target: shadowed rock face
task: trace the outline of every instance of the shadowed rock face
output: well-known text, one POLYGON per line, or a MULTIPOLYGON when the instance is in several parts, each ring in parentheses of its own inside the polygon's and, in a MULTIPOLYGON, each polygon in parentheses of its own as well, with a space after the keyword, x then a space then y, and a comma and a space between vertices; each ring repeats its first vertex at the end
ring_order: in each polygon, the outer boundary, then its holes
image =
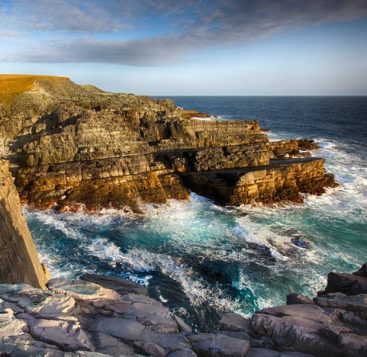
MULTIPOLYGON (((309 161, 305 151, 314 148, 315 144, 308 140, 292 140, 271 143, 256 121, 212 121, 192 119, 205 114, 176 107, 172 100, 158 100, 126 94, 106 93, 92 87, 77 85, 65 78, 26 77, 26 86, 21 87, 18 82, 23 83, 19 77, 11 98, 0 91, 0 132, 3 144, 0 153, 11 161, 15 182, 23 202, 42 208, 52 207, 67 210, 77 210, 82 204, 88 211, 104 207, 122 208, 127 206, 137 211, 143 203, 162 203, 171 198, 186 199, 189 194, 189 189, 213 198, 224 204, 240 204, 258 201, 269 202, 282 200, 301 201, 300 192, 322 193, 325 186, 334 185, 333 176, 325 176, 322 160, 309 161), (279 160, 297 156, 297 163, 285 160, 277 172, 279 160), (208 186, 207 190, 202 189, 203 184, 208 186)), ((7 78, 7 87, 11 86, 11 79, 7 78)))
POLYGON ((37 252, 25 220, 22 214, 18 195, 11 176, 7 162, 0 160, 0 263, 0 282, 13 283, 27 283, 37 287, 44 288, 47 280, 47 275, 44 269, 41 265, 38 259, 37 252))

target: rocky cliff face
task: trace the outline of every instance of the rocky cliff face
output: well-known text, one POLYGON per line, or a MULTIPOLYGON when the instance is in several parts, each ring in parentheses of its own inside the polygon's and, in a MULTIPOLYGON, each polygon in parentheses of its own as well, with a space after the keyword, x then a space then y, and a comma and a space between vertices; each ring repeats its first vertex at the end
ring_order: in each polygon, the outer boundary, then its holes
POLYGON ((36 250, 30 233, 22 213, 18 194, 13 183, 13 179, 9 171, 8 163, 0 160, 0 262, 0 281, 10 283, 26 283, 38 287, 44 288, 47 280, 47 275, 44 269, 39 262, 36 250))
POLYGON ((212 197, 222 204, 239 204, 257 202, 272 202, 282 200, 302 201, 300 193, 307 192, 321 194, 326 186, 334 185, 332 176, 325 176, 322 160, 306 159, 304 150, 313 149, 313 142, 303 140, 271 142, 256 121, 211 121, 192 119, 206 115, 176 107, 171 100, 157 100, 126 94, 106 93, 90 86, 78 86, 66 78, 26 76, 2 76, 3 85, 0 89, 0 131, 4 148, 1 152, 10 160, 15 182, 23 202, 42 208, 52 207, 67 210, 78 209, 81 205, 90 210, 106 207, 122 208, 128 206, 136 210, 144 203, 161 203, 171 198, 184 199, 188 197, 188 189, 212 197))

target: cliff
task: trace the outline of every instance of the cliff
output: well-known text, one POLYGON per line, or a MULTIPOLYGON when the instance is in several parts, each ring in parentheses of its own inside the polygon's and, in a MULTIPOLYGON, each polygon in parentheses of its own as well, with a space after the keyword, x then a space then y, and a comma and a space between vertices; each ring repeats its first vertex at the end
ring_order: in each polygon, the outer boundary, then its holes
POLYGON ((44 291, 25 285, 0 285, 0 352, 13 356, 100 356, 120 356, 193 357, 197 356, 214 357, 291 357, 334 356, 362 357, 367 355, 367 269, 365 264, 359 271, 353 274, 329 273, 327 289, 312 300, 307 297, 294 294, 288 296, 286 305, 261 310, 248 319, 230 312, 222 316, 218 330, 207 333, 194 332, 182 319, 172 313, 160 302, 148 297, 146 289, 134 283, 115 278, 92 275, 83 276, 83 280, 71 281, 56 278, 48 282, 49 291, 44 291))
POLYGON ((25 220, 22 214, 18 194, 13 183, 13 179, 9 171, 8 163, 0 160, 0 257, 0 281, 4 283, 26 283, 36 287, 44 288, 47 280, 47 275, 43 267, 38 260, 37 252, 25 220))
POLYGON ((4 84, 0 88, 0 136, 4 142, 7 159, 11 161, 11 167, 22 202, 41 208, 54 208, 64 210, 75 210, 81 207, 91 210, 107 207, 123 208, 127 206, 135 210, 145 203, 162 203, 171 198, 186 199, 191 190, 215 199, 222 204, 238 205, 256 202, 302 201, 302 193, 322 193, 325 187, 334 185, 333 175, 327 175, 323 167, 323 160, 306 158, 311 154, 306 151, 315 147, 313 141, 299 140, 271 142, 257 121, 218 121, 198 120, 206 114, 180 108, 170 100, 157 100, 130 94, 116 94, 104 92, 90 86, 80 86, 63 77, 21 76, 0 76, 4 84))

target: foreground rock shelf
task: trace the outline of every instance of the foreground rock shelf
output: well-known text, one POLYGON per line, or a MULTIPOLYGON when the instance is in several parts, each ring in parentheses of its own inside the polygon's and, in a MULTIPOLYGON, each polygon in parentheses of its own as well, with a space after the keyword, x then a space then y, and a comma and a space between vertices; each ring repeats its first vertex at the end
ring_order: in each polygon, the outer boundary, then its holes
POLYGON ((142 355, 151 356, 192 357, 196 356, 267 357, 348 356, 359 357, 367 355, 367 263, 359 271, 353 274, 329 273, 327 289, 312 300, 304 296, 294 294, 287 296, 287 305, 261 310, 248 319, 234 313, 227 313, 221 319, 219 329, 210 333, 194 333, 182 319, 174 315, 159 302, 149 297, 145 288, 134 283, 116 278, 93 275, 86 275, 83 280, 71 281, 52 279, 47 283, 49 290, 44 291, 25 284, 0 286, 0 352, 13 356, 133 356, 142 355))
POLYGON ((158 100, 130 94, 119 94, 107 93, 90 86, 77 85, 66 78, 34 76, 12 76, 0 75, 0 80, 7 85, 0 89, 0 155, 10 161, 13 174, 22 202, 41 208, 53 208, 63 210, 76 210, 82 207, 90 211, 106 207, 124 208, 129 207, 136 211, 144 203, 162 203, 170 199, 187 199, 191 190, 216 199, 221 204, 241 205, 255 202, 302 201, 302 193, 322 194, 325 187, 335 186, 333 175, 325 173, 322 159, 309 159, 310 151, 318 146, 311 140, 287 140, 271 142, 256 120, 227 120, 223 121, 203 120, 206 114, 177 107, 172 100, 158 100))

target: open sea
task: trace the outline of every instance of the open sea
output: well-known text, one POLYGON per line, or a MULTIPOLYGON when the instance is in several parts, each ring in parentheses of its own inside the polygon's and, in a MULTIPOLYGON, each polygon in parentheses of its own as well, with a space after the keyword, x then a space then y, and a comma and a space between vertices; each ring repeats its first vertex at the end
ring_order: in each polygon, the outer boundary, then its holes
POLYGON ((172 201, 163 205, 148 205, 144 208, 145 214, 138 216, 114 210, 105 210, 99 214, 61 213, 25 209, 25 214, 42 259, 48 266, 53 276, 72 278, 88 272, 114 275, 132 280, 147 286, 152 297, 157 298, 196 329, 215 326, 221 311, 232 310, 247 316, 262 308, 284 303, 286 295, 292 292, 313 296, 325 286, 328 272, 335 271, 351 272, 367 261, 367 97, 172 97, 179 106, 206 112, 224 119, 259 119, 263 128, 269 128, 271 139, 294 138, 315 138, 321 147, 312 154, 326 158, 326 169, 335 174, 339 187, 329 190, 322 197, 306 196, 304 204, 269 207, 219 207, 209 200, 192 193, 189 201, 172 201))

